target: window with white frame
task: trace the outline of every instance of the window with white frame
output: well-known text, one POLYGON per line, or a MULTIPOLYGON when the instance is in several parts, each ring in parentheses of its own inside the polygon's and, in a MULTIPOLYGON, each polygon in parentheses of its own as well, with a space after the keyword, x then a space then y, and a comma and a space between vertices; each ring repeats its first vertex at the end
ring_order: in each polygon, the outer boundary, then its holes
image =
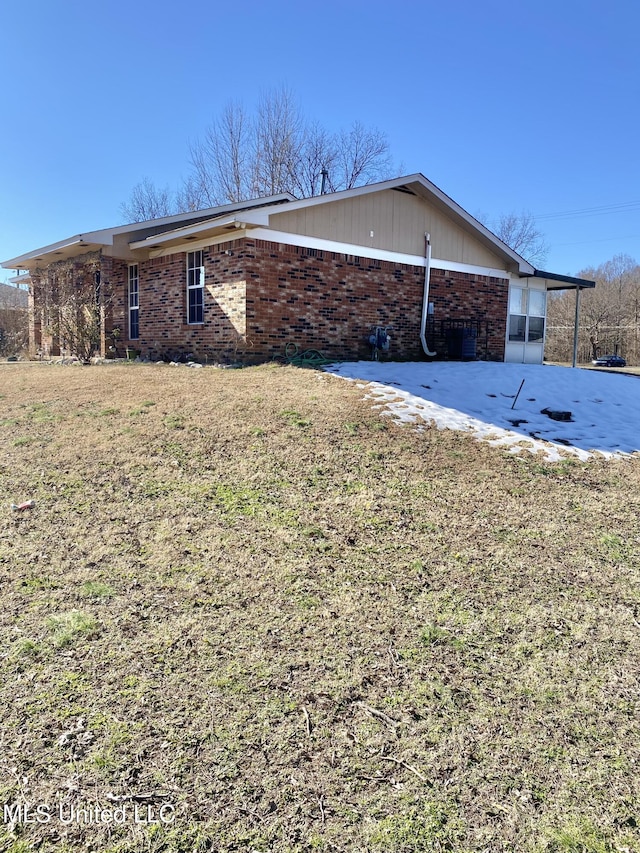
POLYGON ((128 285, 128 308, 129 330, 129 340, 139 339, 139 279, 138 264, 129 264, 128 285))
POLYGON ((204 322, 204 277, 203 254, 202 250, 187 253, 187 322, 190 324, 198 324, 204 322))
POLYGON ((509 301, 509 313, 508 338, 510 342, 524 342, 535 343, 544 341, 544 334, 546 310, 546 292, 542 290, 536 290, 527 288, 511 287, 509 301))
POLYGON ((542 342, 544 339, 546 306, 546 291, 530 289, 529 292, 528 323, 527 338, 528 342, 542 342))

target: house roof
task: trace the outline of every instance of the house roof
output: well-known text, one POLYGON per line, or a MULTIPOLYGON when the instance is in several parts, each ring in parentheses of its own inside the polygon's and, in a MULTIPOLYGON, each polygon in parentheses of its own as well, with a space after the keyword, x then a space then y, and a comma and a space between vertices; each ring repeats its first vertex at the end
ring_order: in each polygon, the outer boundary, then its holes
MULTIPOLYGON (((278 207, 277 212, 290 212, 390 190, 404 192, 424 199, 455 221, 457 225, 517 269, 520 275, 534 275, 534 267, 420 173, 341 191, 288 202, 278 207)), ((186 240, 203 239, 208 236, 215 237, 227 231, 268 226, 270 210, 265 206, 257 205, 241 216, 235 213, 224 216, 219 215, 160 233, 156 232, 130 241, 131 250, 152 249, 181 245, 186 240)))
POLYGON ((224 205, 218 207, 107 228, 72 236, 64 240, 33 250, 15 258, 4 261, 0 264, 5 269, 33 269, 43 264, 47 264, 114 245, 114 238, 122 235, 130 235, 143 239, 150 234, 157 235, 173 230, 178 226, 183 226, 185 222, 192 223, 211 220, 234 211, 250 210, 254 207, 266 207, 295 200, 294 196, 288 193, 284 193, 273 196, 224 205))
POLYGON ((369 192, 378 192, 390 189, 411 194, 425 199, 453 219, 464 230, 471 234, 500 255, 504 256, 517 265, 520 275, 533 275, 534 267, 513 250, 421 173, 414 174, 344 191, 294 202, 287 205, 287 212, 297 208, 330 202, 343 198, 349 198, 363 195, 369 192))
POLYGON ((290 212, 391 190, 409 194, 424 200, 444 214, 460 228, 504 261, 507 268, 521 276, 545 278, 549 289, 593 287, 596 283, 557 274, 536 271, 534 267, 506 244, 423 175, 416 173, 410 175, 346 190, 298 200, 288 193, 142 222, 81 234, 1 263, 3 267, 13 269, 33 269, 41 265, 112 246, 115 239, 126 247, 132 258, 176 247, 176 251, 184 250, 192 240, 201 243, 208 238, 215 238, 241 230, 268 227, 271 213, 290 212))
POLYGON ((181 245, 186 241, 197 238, 201 239, 207 236, 235 230, 268 225, 268 214, 265 209, 260 207, 252 210, 247 209, 229 214, 223 214, 161 233, 153 233, 141 239, 135 239, 128 244, 132 250, 145 249, 153 249, 168 245, 181 245))

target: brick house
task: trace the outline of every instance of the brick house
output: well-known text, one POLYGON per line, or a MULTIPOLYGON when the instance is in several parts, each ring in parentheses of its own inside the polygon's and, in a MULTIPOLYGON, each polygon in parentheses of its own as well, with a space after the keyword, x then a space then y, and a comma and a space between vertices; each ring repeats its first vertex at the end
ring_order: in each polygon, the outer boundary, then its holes
POLYGON ((52 335, 50 314, 55 308, 54 290, 64 282, 75 287, 93 287, 101 317, 100 341, 95 346, 104 356, 115 342, 120 355, 127 346, 152 359, 190 354, 201 360, 261 361, 282 353, 287 343, 319 350, 331 358, 367 358, 371 352, 367 339, 373 326, 392 327, 389 358, 414 359, 432 355, 540 363, 543 359, 547 292, 554 289, 593 287, 593 282, 538 271, 419 173, 350 190, 299 200, 286 194, 82 234, 2 263, 30 283, 30 351, 57 355, 66 344, 52 335))

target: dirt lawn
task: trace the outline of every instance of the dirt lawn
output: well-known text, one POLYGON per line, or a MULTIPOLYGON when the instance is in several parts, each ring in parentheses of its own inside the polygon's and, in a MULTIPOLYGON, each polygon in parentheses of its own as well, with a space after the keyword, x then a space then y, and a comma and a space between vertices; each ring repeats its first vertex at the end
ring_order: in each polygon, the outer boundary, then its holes
POLYGON ((17 364, 0 367, 0 557, 2 654, 0 784, 4 809, 0 849, 12 853, 254 851, 605 853, 640 851, 640 461, 549 464, 511 456, 458 433, 398 427, 369 407, 354 384, 310 370, 270 366, 240 370, 133 365, 85 367, 17 364), (12 512, 10 504, 35 499, 35 509, 12 512))

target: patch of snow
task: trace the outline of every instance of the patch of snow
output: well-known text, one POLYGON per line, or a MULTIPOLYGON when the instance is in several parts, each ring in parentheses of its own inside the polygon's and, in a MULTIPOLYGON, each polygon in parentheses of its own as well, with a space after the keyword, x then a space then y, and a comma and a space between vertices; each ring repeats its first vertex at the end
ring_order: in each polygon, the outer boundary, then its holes
POLYGON ((422 428, 432 422, 439 428, 461 430, 513 453, 527 451, 553 462, 570 455, 586 460, 596 457, 625 457, 640 451, 640 377, 553 366, 478 362, 418 362, 412 363, 349 362, 326 366, 328 373, 356 382, 375 406, 398 421, 422 428), (572 412, 572 421, 556 421, 541 413, 543 409, 572 412), (522 379, 524 384, 514 405, 522 379))

